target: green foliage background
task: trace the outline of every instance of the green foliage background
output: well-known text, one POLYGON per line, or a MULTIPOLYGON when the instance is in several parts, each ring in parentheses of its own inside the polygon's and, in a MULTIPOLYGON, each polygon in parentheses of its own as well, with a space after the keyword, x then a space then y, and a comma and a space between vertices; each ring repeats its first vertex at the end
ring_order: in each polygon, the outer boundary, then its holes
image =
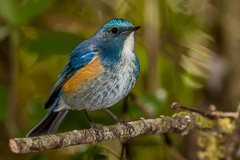
MULTIPOLYGON (((52 0, 0 0, 0 104, 1 108, 0 117, 0 126, 3 130, 0 134, 0 159, 24 159, 35 160, 60 159, 119 159, 122 147, 119 141, 115 141, 100 143, 95 150, 92 145, 83 145, 22 155, 15 155, 10 152, 8 145, 8 139, 14 137, 24 137, 29 130, 40 121, 47 111, 43 110, 43 104, 46 99, 51 88, 57 79, 58 75, 67 63, 68 57, 75 46, 95 33, 100 26, 112 18, 123 18, 129 20, 135 25, 143 26, 136 34, 136 44, 135 49, 140 61, 141 72, 137 84, 132 93, 136 95, 144 102, 145 108, 152 116, 157 117, 161 115, 170 116, 174 112, 169 108, 172 102, 177 101, 185 105, 201 108, 206 110, 210 104, 215 104, 219 110, 232 111, 238 102, 240 97, 239 51, 239 17, 236 6, 237 1, 229 2, 225 0, 216 1, 204 0, 200 1, 196 0, 189 1, 185 0, 141 0, 137 1, 131 0, 72 0, 68 1, 52 0)), ((127 146, 127 157, 133 159, 174 159, 171 150, 165 143, 162 136, 156 135, 147 135, 131 139, 127 146)), ((197 159, 197 151, 196 136, 194 133, 184 138, 177 134, 169 135, 175 148, 188 159, 197 159)), ((129 98, 126 106, 122 101, 110 109, 124 120, 136 120, 142 117, 147 118, 143 111, 129 98)), ((71 111, 57 132, 79 129, 89 128, 89 124, 82 112, 71 111)), ((90 112, 93 121, 100 125, 114 124, 114 120, 102 110, 90 112)))

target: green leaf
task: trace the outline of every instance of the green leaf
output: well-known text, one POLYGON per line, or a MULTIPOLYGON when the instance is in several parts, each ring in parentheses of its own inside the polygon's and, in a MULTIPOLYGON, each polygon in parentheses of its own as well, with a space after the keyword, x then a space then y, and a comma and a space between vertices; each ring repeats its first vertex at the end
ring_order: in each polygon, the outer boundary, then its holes
POLYGON ((51 33, 47 33, 40 36, 35 40, 30 41, 29 45, 28 47, 29 51, 40 54, 41 55, 47 56, 55 54, 70 54, 71 52, 76 46, 78 44, 84 40, 84 38, 70 33, 62 32, 49 32, 51 33))

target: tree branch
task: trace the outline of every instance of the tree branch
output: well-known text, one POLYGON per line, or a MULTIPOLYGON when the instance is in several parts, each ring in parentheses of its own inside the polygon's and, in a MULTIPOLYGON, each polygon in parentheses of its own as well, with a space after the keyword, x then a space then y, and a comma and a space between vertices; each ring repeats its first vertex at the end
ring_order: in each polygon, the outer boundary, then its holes
MULTIPOLYGON (((40 136, 36 137, 24 138, 16 138, 10 139, 9 144, 11 151, 15 153, 24 153, 35 152, 49 149, 53 149, 65 147, 73 145, 86 144, 91 144, 95 143, 96 135, 93 129, 87 129, 83 130, 77 130, 56 134, 40 136)), ((133 126, 134 130, 130 137, 134 137, 145 134, 154 134, 173 133, 171 132, 179 133, 183 132, 188 126, 191 121, 189 116, 180 116, 169 118, 160 118, 143 120, 133 121, 128 123, 133 126)), ((115 125, 99 127, 103 135, 100 134, 99 142, 111 140, 115 139, 119 139, 128 140, 129 133, 125 126, 119 124, 115 124, 115 125)))

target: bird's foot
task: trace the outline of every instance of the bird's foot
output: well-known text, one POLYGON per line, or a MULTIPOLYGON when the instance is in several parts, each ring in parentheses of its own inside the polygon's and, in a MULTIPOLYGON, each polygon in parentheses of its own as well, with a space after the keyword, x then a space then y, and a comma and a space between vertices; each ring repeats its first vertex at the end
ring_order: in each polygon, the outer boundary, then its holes
POLYGON ((101 129, 98 127, 92 122, 90 124, 92 129, 93 129, 96 135, 95 144, 95 149, 97 146, 98 142, 102 141, 104 139, 104 135, 101 129), (100 135, 101 133, 101 137, 100 135))
POLYGON ((129 133, 127 141, 128 140, 130 139, 132 134, 134 131, 134 127, 130 124, 129 123, 124 121, 120 119, 119 120, 118 118, 117 123, 120 124, 124 125, 129 133))
POLYGON ((118 124, 123 124, 125 126, 129 133, 127 141, 128 140, 130 139, 132 134, 134 131, 134 127, 127 122, 123 121, 120 119, 108 109, 106 108, 103 109, 108 112, 116 121, 118 124))

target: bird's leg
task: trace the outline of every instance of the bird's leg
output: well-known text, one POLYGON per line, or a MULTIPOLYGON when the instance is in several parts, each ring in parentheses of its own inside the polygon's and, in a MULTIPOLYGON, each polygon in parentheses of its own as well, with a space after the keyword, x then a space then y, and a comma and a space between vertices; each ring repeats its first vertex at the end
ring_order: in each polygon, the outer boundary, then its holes
POLYGON ((85 109, 83 109, 84 112, 90 123, 91 127, 95 132, 96 136, 95 143, 95 148, 96 148, 99 141, 100 136, 99 131, 101 133, 103 138, 101 139, 104 139, 104 135, 100 129, 98 129, 100 128, 96 126, 94 122, 93 124, 93 122, 85 109))
POLYGON ((128 140, 130 139, 132 134, 134 131, 134 127, 130 124, 129 123, 124 121, 120 119, 113 113, 108 109, 106 108, 103 109, 110 114, 116 121, 117 123, 122 124, 125 126, 129 133, 128 140))

